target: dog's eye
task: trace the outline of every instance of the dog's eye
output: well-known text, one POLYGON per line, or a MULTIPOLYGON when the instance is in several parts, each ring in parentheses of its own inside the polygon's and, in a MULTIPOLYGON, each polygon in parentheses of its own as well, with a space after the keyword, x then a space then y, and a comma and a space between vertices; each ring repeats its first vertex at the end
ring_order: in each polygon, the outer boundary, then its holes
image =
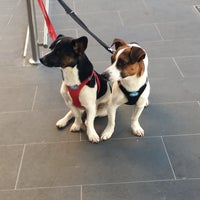
POLYGON ((117 66, 120 67, 122 67, 126 65, 127 64, 124 60, 120 59, 117 61, 117 66))

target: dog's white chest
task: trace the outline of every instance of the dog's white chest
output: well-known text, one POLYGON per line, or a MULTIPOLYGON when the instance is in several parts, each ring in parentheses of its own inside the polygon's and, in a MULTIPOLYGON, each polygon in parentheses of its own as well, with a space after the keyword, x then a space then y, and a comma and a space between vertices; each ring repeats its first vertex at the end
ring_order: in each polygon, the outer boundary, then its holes
POLYGON ((65 84, 69 86, 78 85, 80 84, 80 82, 78 74, 78 70, 76 66, 75 67, 71 68, 73 67, 67 67, 63 69, 62 68, 63 74, 63 76, 65 84))

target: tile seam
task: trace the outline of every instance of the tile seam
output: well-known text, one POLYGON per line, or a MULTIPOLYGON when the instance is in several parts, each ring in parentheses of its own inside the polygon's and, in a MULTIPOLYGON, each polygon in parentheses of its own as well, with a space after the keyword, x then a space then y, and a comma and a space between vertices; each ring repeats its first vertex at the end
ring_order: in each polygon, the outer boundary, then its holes
POLYGON ((86 187, 95 186, 112 185, 116 185, 131 184, 148 183, 168 182, 172 182, 189 181, 200 181, 200 177, 196 178, 189 178, 179 179, 179 178, 175 180, 176 179, 161 179, 153 180, 141 181, 137 181, 119 182, 101 183, 91 184, 75 185, 61 186, 43 187, 38 187, 20 188, 15 189, 17 190, 11 189, 0 189, 0 192, 4 192, 21 191, 34 190, 51 189, 68 188, 74 188, 79 187, 77 188, 82 188, 82 192, 85 186, 86 187))
POLYGON ((24 145, 21 158, 19 167, 17 176, 15 186, 15 191, 17 188, 18 184, 21 171, 23 160, 25 152, 26 146, 27 145, 24 145))
POLYGON ((164 37, 163 37, 159 28, 157 24, 155 23, 153 24, 156 30, 160 37, 162 41, 165 41, 164 37))
POLYGON ((186 78, 185 77, 181 69, 176 61, 174 57, 172 57, 172 59, 180 74, 182 78, 186 78))
POLYGON ((38 91, 38 86, 36 86, 34 95, 31 109, 32 113, 34 111, 35 103, 36 103, 36 99, 38 91))
MULTIPOLYGON (((169 135, 147 136, 141 138, 133 137, 116 138, 111 138, 110 141, 114 141, 127 140, 136 140, 141 139, 139 140, 146 139, 154 139, 164 137, 162 138, 178 137, 195 136, 200 136, 200 133, 192 133, 190 134, 181 134, 173 135, 169 135)), ((60 144, 75 143, 86 142, 90 143, 89 142, 87 139, 83 139, 80 141, 81 140, 67 141, 50 142, 43 142, 33 143, 17 144, 8 144, 6 145, 0 144, 0 147, 9 147, 20 146, 27 145, 25 146, 40 145, 47 145, 60 144)))
POLYGON ((171 161, 169 155, 165 144, 162 136, 161 135, 161 139, 164 149, 165 152, 170 166, 174 179, 175 180, 177 180, 175 172, 171 161))

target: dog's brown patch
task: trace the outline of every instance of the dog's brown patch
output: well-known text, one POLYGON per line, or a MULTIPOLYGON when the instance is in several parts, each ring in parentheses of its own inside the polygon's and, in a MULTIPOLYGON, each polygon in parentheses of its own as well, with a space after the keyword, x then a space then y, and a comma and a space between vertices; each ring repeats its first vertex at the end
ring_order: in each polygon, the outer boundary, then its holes
MULTIPOLYGON (((134 75, 138 76, 138 77, 142 75, 144 71, 144 65, 143 58, 145 57, 145 53, 144 52, 141 48, 135 47, 131 47, 129 48, 125 48, 123 52, 119 55, 116 65, 116 66, 121 72, 123 77, 131 76, 134 75)), ((114 56, 112 59, 116 59, 114 56)))
POLYGON ((135 75, 139 77, 143 74, 144 70, 144 65, 143 61, 139 62, 139 63, 137 62, 134 64, 129 65, 121 69, 122 75, 125 77, 135 75))

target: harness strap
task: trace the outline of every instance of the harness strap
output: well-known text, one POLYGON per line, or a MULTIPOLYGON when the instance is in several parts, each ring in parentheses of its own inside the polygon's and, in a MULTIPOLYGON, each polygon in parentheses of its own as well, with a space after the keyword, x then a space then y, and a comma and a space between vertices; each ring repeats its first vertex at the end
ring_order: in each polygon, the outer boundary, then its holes
POLYGON ((118 83, 119 87, 126 97, 128 101, 124 104, 131 105, 135 105, 137 102, 139 98, 144 91, 147 85, 147 80, 146 83, 137 91, 130 92, 125 89, 122 85, 120 81, 118 81, 118 83))
POLYGON ((100 90, 100 82, 98 77, 95 71, 93 70, 91 75, 86 79, 79 85, 71 86, 66 85, 66 87, 72 99, 74 106, 78 107, 79 108, 83 108, 83 107, 80 102, 79 99, 79 95, 82 88, 91 80, 94 75, 95 77, 96 82, 97 80, 98 93, 100 90))

